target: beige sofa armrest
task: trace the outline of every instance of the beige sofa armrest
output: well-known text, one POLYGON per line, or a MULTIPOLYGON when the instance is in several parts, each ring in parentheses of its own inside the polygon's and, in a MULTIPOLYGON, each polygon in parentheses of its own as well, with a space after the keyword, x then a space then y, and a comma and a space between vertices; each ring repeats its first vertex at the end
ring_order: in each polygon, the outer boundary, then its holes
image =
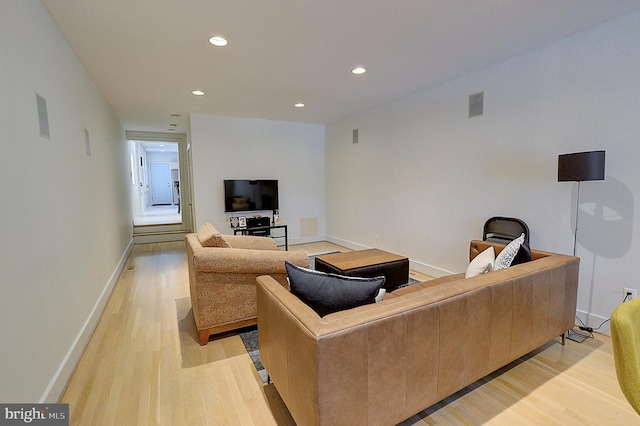
POLYGON ((223 238, 234 248, 244 249, 267 250, 277 250, 277 246, 275 242, 272 238, 268 237, 249 236, 231 235, 224 235, 223 238))

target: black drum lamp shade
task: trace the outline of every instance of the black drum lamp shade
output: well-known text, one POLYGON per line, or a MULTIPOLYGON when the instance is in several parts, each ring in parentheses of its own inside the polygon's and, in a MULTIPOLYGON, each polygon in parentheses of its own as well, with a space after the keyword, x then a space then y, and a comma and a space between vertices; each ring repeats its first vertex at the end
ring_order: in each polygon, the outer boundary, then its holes
POLYGON ((565 154, 558 155, 558 181, 582 181, 605 180, 605 150, 600 151, 594 151, 565 154))

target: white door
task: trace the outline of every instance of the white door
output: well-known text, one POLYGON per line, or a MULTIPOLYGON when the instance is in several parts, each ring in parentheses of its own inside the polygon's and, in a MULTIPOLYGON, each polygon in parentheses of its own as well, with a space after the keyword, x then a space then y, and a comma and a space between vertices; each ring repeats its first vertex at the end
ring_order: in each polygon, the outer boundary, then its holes
POLYGON ((170 163, 150 163, 151 187, 151 191, 152 205, 171 204, 172 202, 172 195, 170 167, 170 163))

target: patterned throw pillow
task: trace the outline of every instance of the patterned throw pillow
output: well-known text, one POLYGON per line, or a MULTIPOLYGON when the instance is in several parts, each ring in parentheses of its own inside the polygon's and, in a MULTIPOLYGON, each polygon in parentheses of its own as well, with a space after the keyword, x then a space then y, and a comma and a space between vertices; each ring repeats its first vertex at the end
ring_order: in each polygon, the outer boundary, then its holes
POLYGON ((500 252, 496 258, 493 266, 493 270, 495 271, 509 267, 513 261, 525 239, 524 233, 519 237, 512 241, 500 252))

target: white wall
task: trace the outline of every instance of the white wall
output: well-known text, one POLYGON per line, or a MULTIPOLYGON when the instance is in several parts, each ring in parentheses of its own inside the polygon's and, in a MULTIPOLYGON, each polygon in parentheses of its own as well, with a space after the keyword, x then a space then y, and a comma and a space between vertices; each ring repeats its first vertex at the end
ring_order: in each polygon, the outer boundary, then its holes
POLYGON ((0 357, 0 402, 32 402, 57 400, 95 324, 131 242, 131 212, 127 182, 128 158, 124 133, 116 116, 93 83, 40 2, 36 0, 4 0, 0 17, 0 94, 0 120, 2 131, 0 162, 0 196, 2 200, 0 227, 0 334, 2 338, 0 357), (36 91, 47 100, 51 140, 40 137, 36 105, 36 91), (83 128, 89 129, 92 156, 86 156, 83 128))
MULTIPOLYGON (((253 119, 191 114, 191 137, 196 223, 195 230, 205 222, 210 222, 222 233, 230 234, 228 215, 224 213, 224 200, 223 179, 277 179, 279 183, 279 201, 282 223, 288 225, 289 243, 296 243, 323 240, 325 235, 325 199, 324 126, 320 125, 253 119), (309 223, 318 223, 314 228, 309 232, 309 223)), ((272 212, 260 212, 265 216, 272 212)), ((245 213, 248 217, 254 213, 245 213)))
POLYGON ((172 168, 177 168, 178 158, 178 154, 174 152, 148 152, 147 157, 148 163, 176 163, 172 164, 172 168))
POLYGON ((329 239, 355 247, 376 246, 409 256, 415 267, 435 275, 466 270, 469 239, 481 239, 483 222, 491 216, 510 216, 522 218, 530 226, 532 247, 569 254, 573 251, 573 233, 577 183, 557 183, 557 154, 598 149, 606 150, 606 181, 582 183, 578 256, 582 257, 578 307, 582 319, 591 314, 591 325, 599 325, 622 299, 622 287, 640 288, 634 272, 640 255, 639 232, 634 215, 636 194, 640 194, 640 122, 638 118, 640 93, 640 13, 635 13, 486 69, 448 82, 395 102, 327 126, 327 227, 329 239), (467 119, 467 95, 485 90, 485 115, 467 119), (360 143, 351 144, 351 134, 358 127, 360 143))

